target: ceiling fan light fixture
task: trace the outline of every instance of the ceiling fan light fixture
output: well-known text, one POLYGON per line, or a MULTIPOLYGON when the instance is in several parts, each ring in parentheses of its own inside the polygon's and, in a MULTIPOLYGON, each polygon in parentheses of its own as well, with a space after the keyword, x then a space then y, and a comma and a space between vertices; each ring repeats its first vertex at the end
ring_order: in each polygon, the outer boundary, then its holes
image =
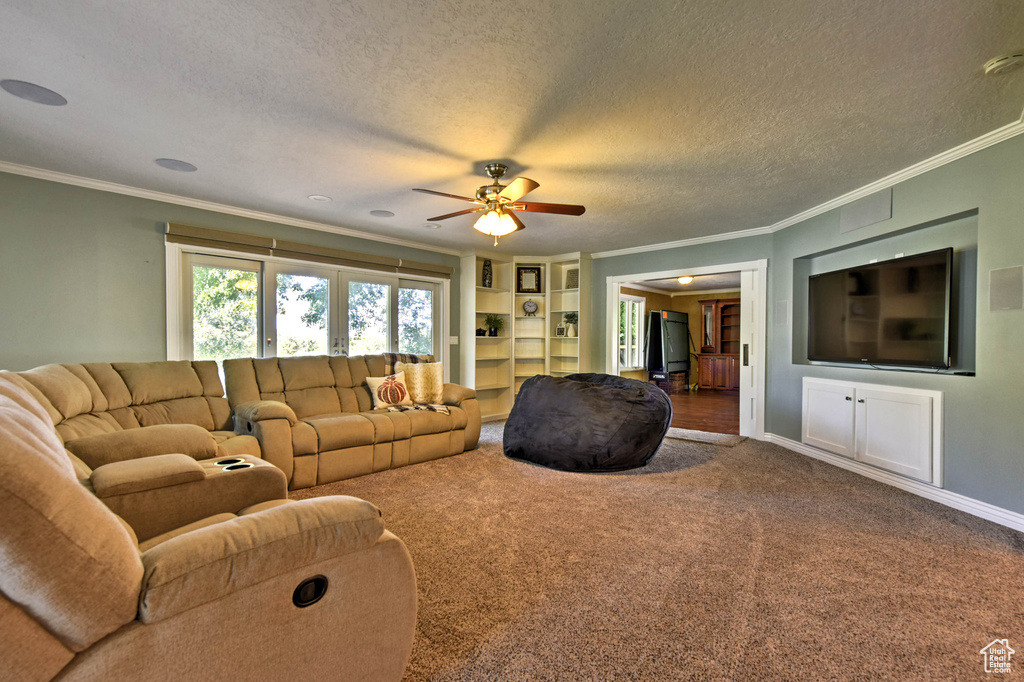
POLYGON ((496 209, 491 209, 484 213, 474 224, 474 228, 482 233, 496 238, 507 235, 516 230, 517 226, 509 215, 496 209))
POLYGON ((691 276, 683 276, 679 277, 677 281, 682 285, 688 285, 695 279, 691 276))

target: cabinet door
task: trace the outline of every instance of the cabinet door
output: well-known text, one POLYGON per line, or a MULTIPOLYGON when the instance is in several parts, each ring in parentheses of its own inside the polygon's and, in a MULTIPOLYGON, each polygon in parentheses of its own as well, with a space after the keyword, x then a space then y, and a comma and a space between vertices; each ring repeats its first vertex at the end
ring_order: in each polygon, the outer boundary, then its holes
POLYGON ((714 388, 715 384, 715 365, 714 358, 709 356, 700 356, 698 368, 698 379, 700 388, 714 388))
POLYGON ((932 401, 931 397, 891 390, 856 388, 856 459, 894 472, 928 482, 933 482, 933 474, 931 465, 932 401))
POLYGON ((811 380, 804 380, 802 431, 802 442, 850 458, 855 456, 854 441, 855 432, 854 425, 854 388, 811 380))
POLYGON ((701 301, 701 353, 714 353, 718 352, 718 337, 717 306, 715 301, 701 301))
POLYGON ((729 378, 728 384, 728 388, 733 389, 739 389, 740 361, 739 357, 728 357, 727 362, 729 378))
POLYGON ((715 367, 714 388, 723 390, 731 388, 730 377, 730 373, 729 358, 723 357, 715 357, 715 367))

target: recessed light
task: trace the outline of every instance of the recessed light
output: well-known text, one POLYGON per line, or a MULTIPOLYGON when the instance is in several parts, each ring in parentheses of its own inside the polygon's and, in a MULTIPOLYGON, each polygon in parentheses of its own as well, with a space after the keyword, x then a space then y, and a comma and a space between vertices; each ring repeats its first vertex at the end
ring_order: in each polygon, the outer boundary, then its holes
POLYGON ((16 80, 2 80, 0 83, 0 88, 12 95, 31 102, 51 106, 63 106, 67 104, 67 99, 58 93, 41 86, 28 82, 16 80))
POLYGON ((1017 69, 1024 64, 1024 49, 995 57, 984 64, 984 73, 991 76, 998 75, 1017 69))
POLYGON ((438 229, 442 227, 442 225, 441 224, 433 223, 428 223, 423 226, 427 229, 438 229))
POLYGON ((310 195, 307 199, 318 202, 328 202, 332 201, 331 197, 326 196, 322 195, 310 195))
POLYGON ((395 215, 393 212, 386 210, 371 210, 370 215, 381 218, 389 218, 395 215))
POLYGON ((691 276, 681 276, 683 277, 679 277, 677 281, 682 285, 686 285, 691 283, 692 282, 694 278, 691 276))
POLYGON ((198 168, 190 163, 179 160, 167 158, 159 158, 155 160, 156 164, 166 169, 182 172, 195 172, 198 168))

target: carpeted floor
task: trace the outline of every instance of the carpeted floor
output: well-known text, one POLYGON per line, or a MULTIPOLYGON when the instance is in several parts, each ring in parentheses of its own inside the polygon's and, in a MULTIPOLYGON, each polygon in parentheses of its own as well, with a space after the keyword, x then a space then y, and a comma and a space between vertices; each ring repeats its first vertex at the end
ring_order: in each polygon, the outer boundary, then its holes
POLYGON ((984 679, 980 649, 998 636, 1024 652, 1024 535, 766 443, 748 440, 731 448, 669 439, 646 468, 618 474, 562 473, 506 459, 501 453, 501 424, 486 425, 478 451, 297 492, 295 498, 344 493, 368 499, 382 509, 388 528, 405 541, 416 563, 419 594, 418 629, 407 680, 673 680, 984 679))

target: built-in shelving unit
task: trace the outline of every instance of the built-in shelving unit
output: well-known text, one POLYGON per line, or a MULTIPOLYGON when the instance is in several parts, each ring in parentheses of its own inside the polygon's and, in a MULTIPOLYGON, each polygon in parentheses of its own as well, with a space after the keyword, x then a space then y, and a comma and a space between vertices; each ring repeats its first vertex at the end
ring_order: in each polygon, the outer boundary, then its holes
POLYGON ((478 252, 462 256, 462 272, 476 272, 475 281, 465 282, 462 288, 463 319, 462 335, 476 340, 471 344, 463 344, 461 356, 465 383, 477 389, 483 419, 488 420, 502 419, 507 415, 523 382, 541 373, 561 376, 589 370, 587 343, 579 338, 589 339, 591 302, 590 259, 588 254, 570 254, 548 258, 522 257, 478 252), (532 267, 540 270, 541 292, 517 292, 517 267, 532 267), (483 327, 483 319, 487 312, 507 316, 507 324, 500 337, 475 337, 475 329, 483 327), (557 332, 568 312, 578 313, 575 337, 559 336, 557 332), (482 271, 484 259, 491 259, 493 278, 492 287, 483 287, 482 271), (538 305, 534 315, 527 314, 523 306, 530 299, 538 305))

